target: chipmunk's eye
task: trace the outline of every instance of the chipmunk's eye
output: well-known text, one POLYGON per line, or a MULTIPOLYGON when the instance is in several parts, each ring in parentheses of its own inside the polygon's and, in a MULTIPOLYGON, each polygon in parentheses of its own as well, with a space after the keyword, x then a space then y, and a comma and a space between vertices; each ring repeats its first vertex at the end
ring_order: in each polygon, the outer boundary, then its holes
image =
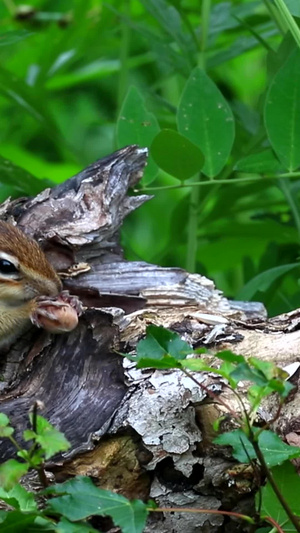
POLYGON ((18 270, 15 265, 11 262, 5 259, 0 259, 0 273, 5 274, 14 274, 18 273, 18 270))

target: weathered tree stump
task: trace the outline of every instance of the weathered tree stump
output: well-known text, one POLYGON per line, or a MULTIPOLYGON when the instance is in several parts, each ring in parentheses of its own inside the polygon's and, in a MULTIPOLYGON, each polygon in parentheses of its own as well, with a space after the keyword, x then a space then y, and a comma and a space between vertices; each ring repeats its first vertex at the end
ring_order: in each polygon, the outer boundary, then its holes
MULTIPOLYGON (((81 298, 85 310, 78 327, 69 334, 52 336, 34 328, 17 342, 1 362, 1 411, 6 413, 17 430, 16 437, 20 439, 28 420, 28 411, 36 399, 45 403, 43 415, 67 436, 72 445, 71 450, 47 466, 59 481, 76 474, 90 475, 103 487, 119 491, 129 497, 154 498, 160 506, 173 506, 250 511, 254 487, 237 479, 233 482, 228 473, 233 463, 230 456, 214 446, 212 424, 221 412, 191 380, 179 372, 137 371, 132 364, 116 352, 132 351, 150 323, 174 329, 195 346, 205 345, 215 352, 228 347, 237 353, 273 360, 282 365, 297 360, 300 346, 299 310, 268 320, 262 303, 230 302, 214 286, 213 282, 198 274, 190 274, 179 268, 163 268, 143 262, 125 261, 119 244, 118 231, 125 217, 150 198, 144 195, 127 196, 128 189, 135 186, 142 176, 148 150, 134 146, 129 146, 97 162, 63 184, 29 199, 7 200, 0 208, 0 218, 16 223, 25 232, 37 240, 64 281, 64 287, 81 298)), ((174 514, 152 515, 146 530, 160 533, 179 532, 183 528, 190 533, 206 531, 241 531, 243 527, 237 523, 225 523, 222 516, 174 514)), ((283 434, 297 434, 299 423, 299 400, 297 392, 283 412, 279 426, 283 434)), ((239 408, 221 380, 209 374, 197 376, 209 388, 224 395, 233 408, 239 408)), ((3 461, 16 453, 7 440, 0 442, 0 452, 3 461)))

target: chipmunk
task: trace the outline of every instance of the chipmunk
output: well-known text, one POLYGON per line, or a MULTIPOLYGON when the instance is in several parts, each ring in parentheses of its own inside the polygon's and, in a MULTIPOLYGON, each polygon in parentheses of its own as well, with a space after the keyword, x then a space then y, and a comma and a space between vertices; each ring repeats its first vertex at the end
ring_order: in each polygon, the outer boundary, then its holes
POLYGON ((8 347, 29 327, 30 323, 54 333, 62 333, 74 329, 78 322, 78 316, 81 312, 81 306, 77 297, 70 296, 67 291, 62 291, 62 282, 36 241, 25 235, 19 228, 0 220, 0 350, 8 347))

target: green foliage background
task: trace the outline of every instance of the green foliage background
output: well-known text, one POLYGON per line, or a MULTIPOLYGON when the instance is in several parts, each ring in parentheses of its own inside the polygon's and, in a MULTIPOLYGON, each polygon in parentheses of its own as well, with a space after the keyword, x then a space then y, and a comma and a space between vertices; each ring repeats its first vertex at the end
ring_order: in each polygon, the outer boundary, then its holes
MULTIPOLYGON (((253 1, 179 0, 35 0, 25 7, 20 1, 6 0, 0 4, 0 157, 0 199, 36 193, 50 183, 60 183, 93 161, 132 141, 150 146, 157 133, 162 136, 153 145, 151 161, 141 188, 155 194, 154 199, 128 218, 121 233, 126 257, 132 260, 140 259, 166 266, 179 266, 207 275, 229 297, 262 300, 272 315, 299 307, 299 270, 298 265, 300 230, 299 194, 300 138, 300 61, 297 50, 300 45, 299 21, 300 9, 298 0, 253 1), (206 171, 208 158, 199 139, 188 137, 194 146, 185 143, 183 100, 191 74, 197 65, 201 70, 199 85, 191 96, 197 114, 201 104, 212 126, 209 140, 213 158, 228 147, 230 153, 215 175, 206 171), (214 88, 220 90, 225 99, 220 100, 226 111, 234 116, 235 136, 232 150, 228 128, 219 124, 215 110, 216 100, 211 99, 214 88), (200 92, 208 75, 211 89, 206 95, 200 92), (159 134, 160 129, 178 131, 181 136, 166 132, 159 134), (191 182, 204 184, 191 187, 191 182)), ((203 123, 199 117, 198 130, 203 133, 203 123)))

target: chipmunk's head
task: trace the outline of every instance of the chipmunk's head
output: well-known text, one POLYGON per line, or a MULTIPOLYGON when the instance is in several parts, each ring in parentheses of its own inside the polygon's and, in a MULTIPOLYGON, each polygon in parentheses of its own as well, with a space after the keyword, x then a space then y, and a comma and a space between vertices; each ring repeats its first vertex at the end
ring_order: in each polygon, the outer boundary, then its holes
POLYGON ((22 231, 8 223, 0 221, 0 300, 7 305, 17 305, 22 302, 30 300, 40 295, 51 296, 55 296, 61 291, 62 287, 60 279, 42 251, 36 241, 26 236, 22 231))

